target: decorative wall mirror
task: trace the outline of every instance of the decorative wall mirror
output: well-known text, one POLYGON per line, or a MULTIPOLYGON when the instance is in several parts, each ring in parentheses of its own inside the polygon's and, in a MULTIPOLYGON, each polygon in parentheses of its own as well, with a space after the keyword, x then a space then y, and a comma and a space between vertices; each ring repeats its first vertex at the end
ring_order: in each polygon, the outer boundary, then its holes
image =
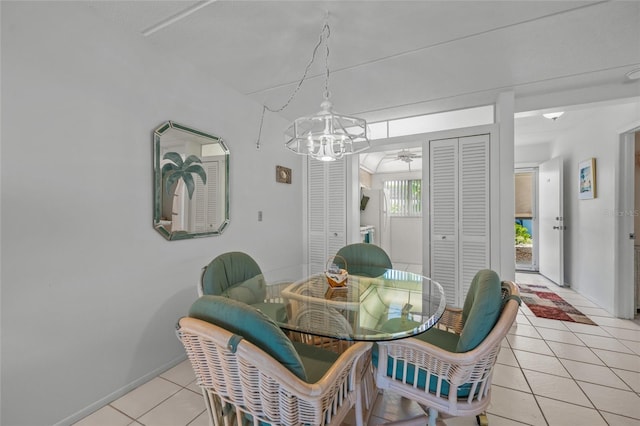
POLYGON ((229 151, 221 138, 169 121, 154 130, 153 146, 154 152, 154 212, 153 227, 168 240, 176 240, 210 236, 221 234, 229 222, 229 151))

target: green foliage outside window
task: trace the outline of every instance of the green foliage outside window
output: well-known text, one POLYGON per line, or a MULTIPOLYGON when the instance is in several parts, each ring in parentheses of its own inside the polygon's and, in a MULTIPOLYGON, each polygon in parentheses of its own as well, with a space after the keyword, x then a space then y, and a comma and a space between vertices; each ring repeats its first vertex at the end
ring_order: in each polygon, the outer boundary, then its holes
POLYGON ((528 231, 526 227, 517 223, 515 225, 515 243, 516 245, 525 244, 530 244, 532 243, 531 236, 528 231))

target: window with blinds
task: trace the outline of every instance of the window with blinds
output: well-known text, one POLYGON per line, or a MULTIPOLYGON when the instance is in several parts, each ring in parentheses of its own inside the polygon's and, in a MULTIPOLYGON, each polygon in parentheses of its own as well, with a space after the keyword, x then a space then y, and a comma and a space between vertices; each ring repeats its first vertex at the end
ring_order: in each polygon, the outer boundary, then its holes
POLYGON ((422 180, 390 180, 384 182, 384 189, 388 199, 388 214, 392 216, 407 216, 418 217, 422 216, 421 187, 422 180))

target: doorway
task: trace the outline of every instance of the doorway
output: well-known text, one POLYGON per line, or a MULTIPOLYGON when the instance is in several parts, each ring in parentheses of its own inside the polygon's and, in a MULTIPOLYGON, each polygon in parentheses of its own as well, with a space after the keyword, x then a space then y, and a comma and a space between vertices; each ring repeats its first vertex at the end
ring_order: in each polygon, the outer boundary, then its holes
POLYGON ((392 261, 394 268, 422 273, 422 205, 421 201, 422 165, 422 149, 417 140, 398 148, 392 145, 380 147, 379 151, 371 150, 359 155, 359 174, 361 199, 367 202, 360 205, 360 222, 361 232, 365 231, 373 233, 373 239, 369 241, 383 248, 392 261))
POLYGON ((636 182, 636 171, 639 166, 636 163, 636 146, 640 141, 640 121, 627 126, 627 130, 620 131, 620 143, 618 175, 619 182, 617 190, 618 196, 614 213, 616 217, 616 243, 615 252, 616 266, 614 280, 615 289, 614 298, 614 315, 620 318, 633 319, 638 310, 638 258, 636 254, 637 233, 636 216, 638 212, 636 205, 638 201, 638 186, 636 182))
POLYGON ((515 199, 515 258, 517 271, 538 271, 538 250, 539 246, 538 231, 538 188, 537 190, 538 170, 537 168, 522 168, 516 169, 514 173, 515 199))

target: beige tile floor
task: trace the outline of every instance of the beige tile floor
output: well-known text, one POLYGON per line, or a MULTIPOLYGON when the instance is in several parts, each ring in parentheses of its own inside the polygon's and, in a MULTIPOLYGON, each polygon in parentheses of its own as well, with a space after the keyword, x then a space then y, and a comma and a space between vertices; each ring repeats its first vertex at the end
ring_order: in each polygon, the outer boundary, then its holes
MULTIPOLYGON (((598 326, 587 325, 537 318, 524 304, 520 309, 516 324, 504 341, 494 373, 491 404, 488 410, 489 424, 495 426, 530 425, 570 426, 625 425, 640 425, 640 322, 616 319, 593 303, 570 289, 560 288, 536 274, 517 274, 517 282, 546 285, 591 318, 598 326)), ((203 401, 189 364, 185 361, 76 423, 77 426, 124 426, 129 425, 206 426, 208 422, 203 401)), ((387 392, 379 395, 374 405, 369 425, 376 425, 413 416, 420 412, 416 404, 387 392)), ((475 426, 475 417, 445 419, 439 423, 449 426, 475 426)))

